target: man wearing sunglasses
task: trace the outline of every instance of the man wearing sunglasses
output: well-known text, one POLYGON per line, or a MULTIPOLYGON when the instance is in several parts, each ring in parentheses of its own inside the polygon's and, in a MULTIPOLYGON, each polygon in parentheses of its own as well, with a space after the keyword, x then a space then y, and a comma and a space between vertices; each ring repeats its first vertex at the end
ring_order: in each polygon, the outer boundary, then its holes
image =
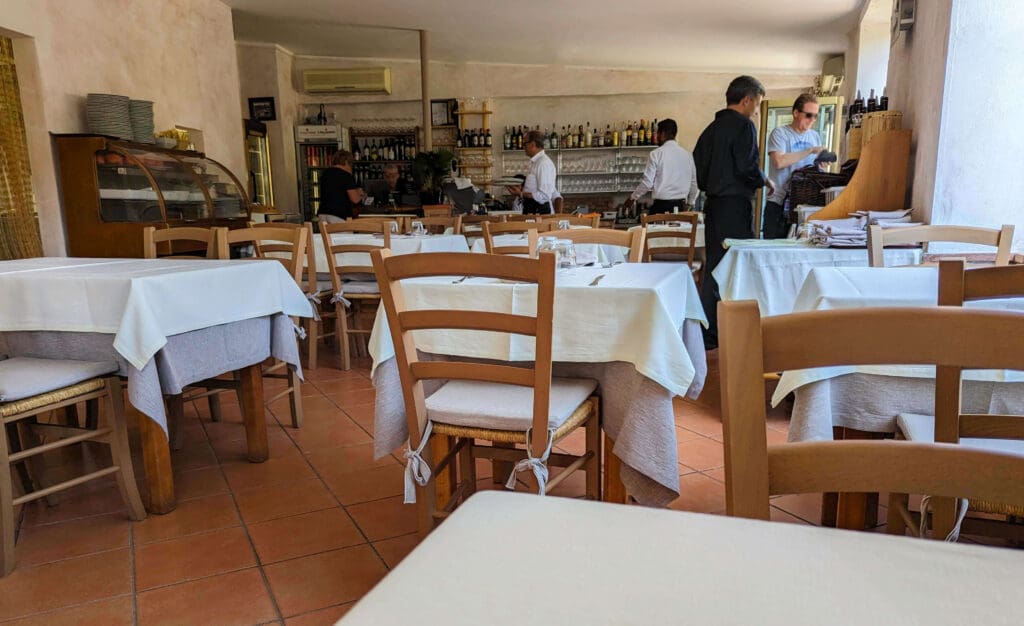
POLYGON ((793 172, 813 164, 816 156, 824 150, 819 134, 811 128, 819 115, 819 105, 814 95, 803 93, 793 103, 793 120, 791 124, 774 129, 768 139, 767 150, 770 165, 769 177, 775 184, 774 190, 767 199, 764 216, 763 234, 765 239, 786 238, 789 230, 789 222, 784 210, 785 199, 788 193, 788 183, 793 172))

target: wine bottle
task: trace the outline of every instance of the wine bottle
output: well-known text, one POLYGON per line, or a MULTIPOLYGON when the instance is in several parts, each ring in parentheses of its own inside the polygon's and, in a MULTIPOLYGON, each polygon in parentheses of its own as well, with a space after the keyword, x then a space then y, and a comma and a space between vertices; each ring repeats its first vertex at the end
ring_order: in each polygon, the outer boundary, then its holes
POLYGON ((589 121, 588 120, 586 124, 585 141, 585 147, 590 148, 593 144, 593 136, 589 121))
POLYGON ((887 87, 883 87, 883 92, 879 102, 879 110, 883 111, 887 111, 888 109, 889 100, 887 94, 887 87))
POLYGON ((359 147, 358 140, 353 142, 354 147, 353 154, 353 161, 359 161, 361 157, 361 153, 359 147))
POLYGON ((492 137, 490 129, 488 129, 490 128, 486 129, 485 142, 485 147, 489 147, 488 148, 492 147, 492 137))
POLYGON ((876 98, 874 89, 871 89, 867 103, 867 112, 873 112, 877 110, 878 104, 876 98))
POLYGON ((549 137, 550 147, 551 149, 556 150, 559 148, 559 136, 557 132, 555 123, 552 123, 552 130, 549 137))
POLYGON ((619 147, 620 143, 620 137, 618 127, 617 125, 616 127, 612 132, 612 147, 619 147))

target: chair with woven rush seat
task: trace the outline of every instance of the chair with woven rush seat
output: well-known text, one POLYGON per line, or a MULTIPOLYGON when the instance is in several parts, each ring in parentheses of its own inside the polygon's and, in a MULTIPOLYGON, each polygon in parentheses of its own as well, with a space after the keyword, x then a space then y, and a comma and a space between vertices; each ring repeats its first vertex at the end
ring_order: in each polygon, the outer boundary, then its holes
POLYGON ((945 444, 865 440, 819 441, 767 446, 764 373, 843 365, 926 365, 1013 369, 1024 366, 1024 316, 1006 312, 945 308, 878 308, 819 311, 761 318, 756 301, 720 302, 719 308, 723 426, 725 449, 727 514, 769 520, 771 495, 832 492, 847 493, 924 493, 936 496, 977 498, 1016 505, 1024 504, 1024 457, 945 444), (872 328, 871 334, 847 332, 851 327, 872 328), (942 343, 935 337, 962 337, 961 341, 942 343))
POLYGON ((154 259, 159 257, 159 244, 166 243, 172 257, 176 259, 217 259, 222 255, 221 247, 226 244, 224 237, 228 229, 221 227, 210 228, 188 227, 176 227, 160 229, 151 226, 143 228, 143 248, 144 258, 154 259), (183 249, 203 253, 196 255, 186 255, 174 253, 176 249, 183 249), (174 245, 180 242, 191 242, 198 245, 189 246, 174 245), (205 251, 199 246, 205 246, 205 251))
MULTIPOLYGON (((252 243, 255 258, 279 261, 300 288, 303 284, 303 273, 306 268, 306 262, 308 227, 273 224, 259 227, 251 227, 229 231, 226 236, 228 246, 243 243, 252 243)), ((301 427, 303 419, 301 380, 298 371, 282 361, 263 368, 263 378, 285 380, 287 384, 284 390, 265 400, 265 404, 269 404, 285 396, 289 396, 289 404, 292 427, 297 428, 301 427)), ((226 388, 237 389, 237 381, 224 381, 226 388)), ((219 384, 218 379, 201 383, 219 384)))
POLYGON ((643 255, 646 229, 642 227, 627 231, 593 228, 558 230, 550 231, 544 234, 561 239, 566 239, 578 244, 612 245, 628 249, 627 261, 631 263, 640 263, 643 255))
POLYGON ((999 229, 952 225, 929 225, 899 228, 883 228, 877 224, 868 226, 867 239, 869 254, 869 266, 874 267, 884 267, 884 247, 892 245, 923 244, 926 252, 928 242, 953 242, 996 247, 995 266, 1009 265, 1014 231, 1014 225, 1004 225, 999 229))
POLYGON ((538 230, 550 230, 550 224, 516 221, 518 222, 496 223, 483 222, 482 227, 482 234, 487 254, 508 255, 524 255, 535 259, 537 254, 538 230), (499 246, 495 246, 494 237, 503 234, 523 234, 523 244, 499 246))
MULTIPOLYGON (((897 418, 897 436, 910 441, 948 443, 1024 456, 1024 415, 967 414, 963 412, 961 397, 961 366, 939 366, 936 372, 936 396, 935 415, 900 414, 897 418)), ((964 260, 946 260, 940 262, 938 304, 942 306, 962 306, 967 302, 1024 296, 1024 266, 984 267, 965 271, 964 260)), ((930 498, 933 537, 940 538, 960 533, 957 518, 968 511, 1017 518, 1024 517, 1024 507, 971 498, 965 508, 948 499, 930 498)), ((893 493, 890 497, 890 516, 889 531, 893 534, 904 534, 907 526, 918 528, 922 527, 920 515, 909 511, 907 494, 893 493)), ((964 518, 961 525, 966 533, 991 534, 1024 540, 1024 529, 1017 524, 1007 524, 991 519, 964 518)))
POLYGON ((452 253, 429 254, 429 261, 421 255, 392 256, 389 249, 371 253, 380 285, 402 385, 409 438, 407 457, 405 502, 417 502, 420 534, 427 534, 437 519, 445 517, 476 488, 475 458, 517 463, 505 486, 514 487, 518 472, 532 471, 540 494, 554 488, 578 468, 586 472, 586 498, 600 499, 600 415, 594 379, 552 379, 552 326, 554 301, 555 257, 548 252, 535 259, 452 253), (423 310, 409 307, 402 279, 454 275, 487 277, 536 284, 536 312, 534 316, 465 309, 423 310), (526 366, 471 362, 447 356, 445 361, 429 360, 417 352, 413 332, 485 331, 534 337, 535 361, 526 366), (586 451, 581 455, 551 453, 552 446, 582 425, 586 432, 586 451), (438 503, 434 485, 439 472, 450 471, 455 487, 447 502, 438 503), (443 449, 451 442, 451 448, 433 464, 422 457, 431 442, 443 449), (548 464, 566 468, 548 481, 548 464), (428 396, 427 385, 444 384, 428 396), (514 449, 514 444, 523 444, 526 450, 514 449), (488 441, 493 445, 479 445, 476 440, 488 441))
POLYGON ((690 268, 699 289, 702 276, 702 263, 696 259, 696 235, 699 223, 699 212, 684 212, 676 214, 642 215, 642 226, 647 229, 643 258, 644 262, 662 261, 667 262, 685 262, 690 268), (676 222, 689 224, 689 232, 678 229, 651 229, 652 224, 666 224, 676 222), (678 240, 678 238, 689 241, 686 246, 672 245, 661 246, 654 243, 660 240, 678 240))
POLYGON ((0 558, 5 576, 15 567, 15 530, 14 507, 113 474, 132 520, 141 520, 146 516, 135 481, 125 422, 122 390, 116 363, 43 359, 16 357, 0 361, 0 455, 0 558), (11 479, 11 465, 27 462, 32 470, 32 483, 40 487, 42 470, 40 454, 84 442, 104 443, 110 448, 112 465, 50 486, 36 488, 15 499, 11 479), (85 401, 105 399, 110 410, 108 423, 102 427, 86 428, 39 423, 37 418, 40 414, 85 401), (59 436, 59 438, 39 444, 38 434, 59 436))
POLYGON ((371 329, 360 328, 358 317, 365 305, 378 305, 380 301, 380 291, 368 253, 381 248, 389 248, 391 244, 391 233, 389 223, 383 222, 346 221, 332 224, 321 224, 320 231, 327 259, 334 295, 331 300, 335 309, 339 350, 344 370, 351 370, 350 335, 362 336, 368 340, 371 329), (380 243, 359 241, 338 243, 333 239, 337 235, 375 235, 380 237, 380 243))

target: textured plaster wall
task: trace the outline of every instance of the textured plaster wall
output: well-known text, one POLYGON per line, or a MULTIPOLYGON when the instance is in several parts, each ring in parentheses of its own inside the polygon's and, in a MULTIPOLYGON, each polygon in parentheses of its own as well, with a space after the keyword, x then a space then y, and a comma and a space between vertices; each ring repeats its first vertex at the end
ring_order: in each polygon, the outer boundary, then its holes
POLYGON ((899 40, 891 47, 888 71, 889 109, 904 112, 903 127, 913 130, 909 206, 913 207, 915 218, 930 221, 935 191, 936 171, 939 155, 939 141, 946 76, 947 45, 949 38, 953 0, 932 0, 917 3, 916 21, 912 30, 901 34, 899 40))
POLYGON ((90 92, 116 93, 154 101, 155 124, 158 131, 178 124, 204 130, 205 151, 244 179, 245 171, 242 130, 238 107, 238 77, 230 9, 218 0, 33 0, 4 0, 0 18, 0 30, 15 38, 19 76, 30 78, 27 90, 24 79, 22 92, 43 244, 47 255, 65 254, 65 239, 56 181, 54 155, 48 133, 86 132, 85 95, 90 92))
MULTIPOLYGON (((724 90, 735 74, 631 70, 554 66, 538 66, 431 62, 431 98, 491 97, 495 100, 491 126, 494 133, 496 173, 500 167, 500 132, 505 125, 539 124, 550 132, 551 124, 587 123, 604 125, 629 119, 673 117, 680 126, 679 139, 682 145, 692 147, 703 128, 713 119, 715 111, 724 107, 724 90)), ((419 62, 393 59, 359 59, 294 56, 289 87, 279 84, 278 116, 284 110, 299 120, 315 113, 321 102, 345 126, 360 118, 412 118, 416 124, 421 124, 419 62), (361 67, 388 66, 392 72, 392 94, 384 96, 318 96, 302 93, 301 74, 304 69, 361 67)), ((813 75, 781 73, 759 75, 771 98, 793 98, 813 83, 813 75)), ((293 171, 288 180, 275 170, 275 199, 288 197, 295 201, 297 186, 293 171)), ((243 86, 247 81, 244 58, 259 46, 238 44, 243 86)))
POLYGON ((1024 154, 1024 120, 1020 112, 1020 98, 1013 87, 1024 72, 1024 21, 1020 17, 1020 2, 1016 0, 954 0, 953 5, 937 161, 931 216, 932 223, 961 224, 995 227, 1004 224, 1016 224, 1015 251, 1024 252, 1024 178, 1020 172, 1020 155, 1024 154))

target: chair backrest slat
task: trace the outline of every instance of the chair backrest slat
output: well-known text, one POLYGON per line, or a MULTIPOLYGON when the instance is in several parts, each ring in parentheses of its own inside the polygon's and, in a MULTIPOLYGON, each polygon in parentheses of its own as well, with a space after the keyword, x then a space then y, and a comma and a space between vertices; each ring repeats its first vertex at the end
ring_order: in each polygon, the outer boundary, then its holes
POLYGON ((556 229, 558 222, 567 221, 573 226, 586 226, 595 229, 600 228, 600 215, 584 216, 572 214, 561 214, 557 213, 553 214, 547 214, 539 216, 543 222, 552 222, 556 229))
POLYGON ((173 255, 176 259, 211 259, 220 258, 221 253, 220 249, 222 240, 227 229, 223 227, 206 228, 194 227, 176 227, 160 229, 149 226, 143 229, 143 250, 144 258, 151 259, 158 258, 158 243, 171 243, 172 254, 174 249, 173 243, 186 241, 205 245, 205 251, 203 255, 173 255))
POLYGON ((333 291, 338 294, 344 294, 344 277, 373 274, 374 269, 369 255, 372 251, 390 247, 391 243, 390 221, 369 221, 347 220, 343 222, 320 223, 320 233, 328 263, 328 271, 331 278, 333 291), (380 246, 369 243, 361 243, 339 244, 334 242, 333 236, 346 234, 359 235, 381 235, 380 246), (358 254, 360 258, 366 258, 365 265, 354 265, 348 256, 344 264, 340 263, 338 255, 358 254))
POLYGON ((427 419, 423 381, 427 379, 468 380, 532 387, 534 400, 530 446, 534 451, 542 450, 547 443, 551 378, 551 353, 554 294, 555 256, 549 253, 542 254, 538 260, 465 253, 438 253, 392 256, 391 250, 383 249, 371 253, 394 346, 404 396, 411 446, 418 447, 427 419), (488 277, 536 284, 537 294, 536 312, 534 316, 488 313, 471 310, 411 310, 407 305, 403 280, 407 278, 451 275, 488 277), (482 327, 492 331, 534 336, 535 360, 531 368, 460 361, 453 358, 446 361, 424 361, 419 358, 412 331, 428 327, 437 329, 446 316, 448 324, 440 327, 451 329, 476 329, 482 327))
POLYGON ((658 255, 686 256, 687 265, 693 266, 696 255, 696 236, 699 225, 699 212, 684 212, 675 214, 642 215, 642 224, 647 230, 643 258, 645 262, 655 261, 658 255), (681 229, 663 230, 650 228, 650 225, 668 224, 669 223, 680 223, 689 224, 689 232, 681 229), (686 246, 657 246, 652 243, 661 239, 680 239, 688 241, 686 246))
POLYGON ((868 235, 869 263, 871 267, 884 267, 884 247, 891 245, 924 244, 931 242, 953 242, 977 245, 985 245, 997 248, 995 265, 1002 266, 1009 264, 1014 230, 1014 225, 1004 225, 999 229, 952 225, 929 225, 901 228, 883 228, 877 224, 868 226, 868 235))
POLYGON ((242 228, 228 231, 225 238, 228 246, 241 243, 253 243, 256 258, 271 258, 281 262, 299 286, 303 285, 303 274, 306 267, 307 237, 308 232, 306 228, 293 225, 274 224, 265 226, 242 228), (267 253, 290 256, 266 257, 267 253))
POLYGON ((646 229, 642 227, 624 231, 594 228, 554 230, 544 234, 548 236, 553 236, 559 239, 567 239, 580 244, 614 245, 628 249, 628 262, 633 263, 641 262, 645 243, 646 229))
POLYGON ((537 227, 543 227, 543 224, 524 222, 515 222, 494 224, 487 222, 482 223, 482 232, 487 254, 508 255, 526 255, 532 258, 536 258, 537 252, 538 232, 537 227), (526 235, 526 241, 520 245, 495 246, 494 237, 500 234, 514 234, 522 233, 526 235))
POLYGON ((456 216, 436 216, 419 218, 415 218, 409 221, 409 227, 411 232, 412 222, 417 221, 423 224, 427 231, 436 234, 444 234, 447 229, 452 228, 452 234, 462 234, 462 215, 456 216))

